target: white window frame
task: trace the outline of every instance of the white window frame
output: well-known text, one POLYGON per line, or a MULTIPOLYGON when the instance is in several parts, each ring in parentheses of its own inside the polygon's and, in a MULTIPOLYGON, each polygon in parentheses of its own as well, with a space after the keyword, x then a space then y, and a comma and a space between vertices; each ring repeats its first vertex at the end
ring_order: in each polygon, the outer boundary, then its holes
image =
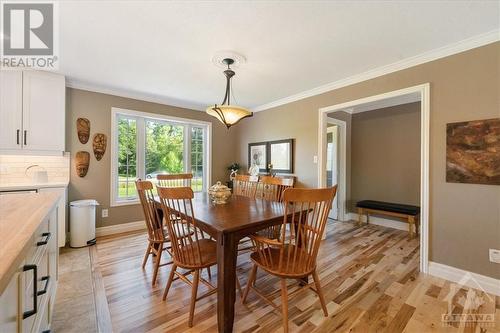
POLYGON ((206 191, 211 182, 212 154, 212 123, 193 119, 170 116, 127 109, 111 107, 111 140, 110 144, 111 160, 111 176, 110 207, 140 204, 139 199, 118 199, 118 133, 117 129, 118 121, 118 116, 123 116, 136 119, 137 133, 136 171, 138 178, 145 179, 145 120, 156 120, 185 126, 184 137, 184 170, 189 172, 191 167, 191 154, 190 150, 191 126, 205 128, 203 156, 204 162, 203 187, 202 191, 206 191))

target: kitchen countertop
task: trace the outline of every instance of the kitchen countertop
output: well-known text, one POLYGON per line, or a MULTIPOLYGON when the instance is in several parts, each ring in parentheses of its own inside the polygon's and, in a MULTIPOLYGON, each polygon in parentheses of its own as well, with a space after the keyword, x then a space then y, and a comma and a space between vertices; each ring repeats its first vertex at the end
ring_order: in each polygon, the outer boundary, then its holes
POLYGON ((44 219, 56 205, 59 198, 58 194, 52 193, 28 194, 16 194, 5 196, 0 196, 0 234, 2 238, 0 242, 0 293, 2 293, 13 275, 23 260, 23 256, 28 249, 30 245, 29 241, 38 227, 44 219))
POLYGON ((8 191, 25 190, 34 189, 45 188, 66 187, 68 186, 68 182, 47 182, 45 183, 10 183, 0 184, 0 191, 8 191))

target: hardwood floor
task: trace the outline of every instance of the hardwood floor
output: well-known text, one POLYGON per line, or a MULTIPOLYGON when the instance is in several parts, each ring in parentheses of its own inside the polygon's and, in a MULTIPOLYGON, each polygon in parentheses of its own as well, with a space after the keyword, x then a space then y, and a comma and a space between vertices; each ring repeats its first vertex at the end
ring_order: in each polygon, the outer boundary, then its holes
MULTIPOLYGON (((450 282, 418 273, 419 253, 419 239, 408 239, 406 232, 373 225, 358 227, 353 223, 329 223, 327 238, 322 245, 318 259, 318 269, 330 317, 324 318, 317 296, 310 290, 292 299, 289 304, 290 332, 500 332, 500 301, 493 296, 462 287, 453 296, 449 307, 447 300, 454 285, 450 282), (495 314, 496 321, 484 324, 459 324, 442 322, 441 318, 449 309, 453 314, 470 313, 495 314), (475 296, 479 295, 481 302, 474 302, 475 296)), ((189 329, 187 324, 191 291, 185 284, 177 281, 173 284, 166 302, 160 300, 170 270, 169 265, 160 269, 157 286, 151 288, 152 262, 148 262, 145 271, 141 267, 141 262, 147 242, 145 233, 132 233, 98 239, 96 254, 92 255, 93 264, 100 272, 109 308, 114 332, 217 332, 216 294, 197 302, 194 319, 194 327, 189 329)), ((250 291, 246 305, 242 305, 237 299, 234 328, 236 332, 282 332, 280 314, 250 291)), ((266 274, 258 274, 257 286, 268 293, 279 290, 279 280, 266 274)), ((241 282, 245 286, 251 265, 247 254, 238 258, 238 275, 241 282)), ((216 282, 216 276, 212 270, 212 281, 216 282)), ((279 304, 279 291, 275 300, 279 304)), ((207 290, 202 285, 201 293, 207 290)))

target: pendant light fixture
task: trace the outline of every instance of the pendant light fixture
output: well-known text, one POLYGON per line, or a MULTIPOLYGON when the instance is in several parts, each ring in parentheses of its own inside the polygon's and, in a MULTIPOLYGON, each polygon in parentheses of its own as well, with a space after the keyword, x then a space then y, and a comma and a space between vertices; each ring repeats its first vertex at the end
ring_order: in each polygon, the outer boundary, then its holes
POLYGON ((207 108, 206 113, 216 118, 224 124, 229 129, 233 125, 234 125, 244 118, 253 116, 253 113, 247 109, 243 107, 230 104, 231 86, 231 78, 236 74, 230 67, 234 62, 234 60, 230 58, 226 58, 222 60, 223 64, 227 65, 227 69, 223 71, 226 78, 226 89, 224 98, 223 102, 219 105, 216 104, 207 108))

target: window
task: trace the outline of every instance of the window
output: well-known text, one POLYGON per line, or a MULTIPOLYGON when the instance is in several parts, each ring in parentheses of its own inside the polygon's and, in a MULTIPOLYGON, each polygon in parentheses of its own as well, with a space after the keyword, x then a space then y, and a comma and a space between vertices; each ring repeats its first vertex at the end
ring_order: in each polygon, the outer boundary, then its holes
POLYGON ((112 139, 111 148, 112 160, 111 205, 115 206, 139 203, 134 181, 139 178, 151 180, 156 183, 156 175, 164 173, 178 173, 193 172, 192 188, 194 192, 205 191, 210 182, 209 175, 209 143, 211 123, 145 113, 136 111, 112 108, 112 139))
POLYGON ((135 182, 137 174, 137 124, 136 120, 120 116, 118 119, 118 172, 118 199, 123 200, 135 199, 137 194, 134 181, 135 182))
POLYGON ((203 172, 204 168, 203 166, 204 160, 203 156, 204 156, 203 142, 205 141, 203 137, 204 133, 203 128, 199 127, 191 127, 191 171, 193 175, 192 183, 193 191, 200 191, 204 188, 203 177, 203 172))

